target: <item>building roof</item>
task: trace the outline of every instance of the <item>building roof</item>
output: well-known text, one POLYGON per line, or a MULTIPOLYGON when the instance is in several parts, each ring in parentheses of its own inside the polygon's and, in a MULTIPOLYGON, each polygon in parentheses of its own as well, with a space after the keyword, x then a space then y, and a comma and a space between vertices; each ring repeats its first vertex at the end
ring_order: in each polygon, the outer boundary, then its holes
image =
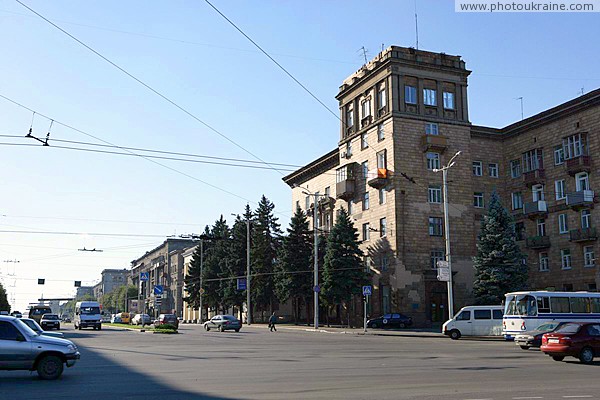
POLYGON ((175 238, 167 238, 164 242, 155 248, 151 250, 146 252, 143 256, 137 258, 132 261, 131 260, 132 267, 136 267, 134 266, 141 260, 151 254, 157 251, 171 243, 183 243, 181 244, 189 243, 190 245, 199 241, 191 239, 175 238))
POLYGON ((340 163, 338 147, 314 161, 292 173, 282 178, 284 182, 293 188, 296 185, 298 185, 333 168, 337 167, 340 163))

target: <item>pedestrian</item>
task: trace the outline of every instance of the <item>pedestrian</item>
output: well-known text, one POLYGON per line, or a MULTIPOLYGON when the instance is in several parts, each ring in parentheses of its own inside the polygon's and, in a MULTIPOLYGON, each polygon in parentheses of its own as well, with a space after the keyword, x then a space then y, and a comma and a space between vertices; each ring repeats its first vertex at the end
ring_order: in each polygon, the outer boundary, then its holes
POLYGON ((273 312, 269 319, 269 327, 271 332, 276 331, 277 331, 276 327, 275 326, 277 319, 275 312, 273 312))

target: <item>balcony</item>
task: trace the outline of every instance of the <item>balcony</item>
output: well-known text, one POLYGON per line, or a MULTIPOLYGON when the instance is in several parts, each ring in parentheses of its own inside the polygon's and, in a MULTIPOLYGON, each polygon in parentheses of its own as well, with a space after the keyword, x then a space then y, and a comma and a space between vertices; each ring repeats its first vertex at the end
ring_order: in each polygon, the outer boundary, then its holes
POLYGON ((347 179, 336 183, 336 198, 345 200, 347 201, 353 198, 355 193, 355 179, 347 179))
POLYGON ((438 135, 424 135, 421 142, 423 150, 423 152, 432 151, 443 153, 448 146, 447 141, 447 137, 438 135))
POLYGON ((384 168, 379 168, 374 170, 369 171, 368 176, 372 179, 368 180, 368 185, 376 189, 380 189, 387 185, 388 181, 388 173, 390 171, 384 168))
POLYGON ((528 187, 530 187, 537 184, 544 184, 546 179, 545 174, 545 170, 540 168, 541 169, 538 169, 526 172, 523 173, 523 180, 524 184, 528 187))
POLYGON ((361 120, 361 128, 364 128, 368 126, 372 123, 373 119, 374 118, 370 115, 369 115, 365 117, 361 120))
POLYGON ((533 219, 545 216, 547 213, 547 205, 546 201, 537 201, 524 204, 523 209, 524 215, 528 217, 533 219))
POLYGON ((320 209, 331 210, 334 208, 336 200, 332 197, 326 196, 321 196, 318 201, 318 205, 320 209))
POLYGON ((578 173, 583 172, 591 172, 591 161, 590 156, 583 155, 578 157, 565 160, 565 169, 568 174, 572 176, 578 173))
POLYGON ((596 228, 584 228, 582 229, 576 229, 570 231, 570 242, 581 242, 596 241, 597 237, 596 228))
POLYGON ((571 193, 568 193, 566 199, 566 205, 570 207, 575 210, 579 210, 585 208, 593 206, 594 200, 594 191, 588 190, 583 190, 571 193))
POLYGON ((528 237, 526 240, 526 247, 530 249, 542 249, 550 247, 551 243, 550 242, 550 237, 548 236, 531 236, 533 237, 528 237))

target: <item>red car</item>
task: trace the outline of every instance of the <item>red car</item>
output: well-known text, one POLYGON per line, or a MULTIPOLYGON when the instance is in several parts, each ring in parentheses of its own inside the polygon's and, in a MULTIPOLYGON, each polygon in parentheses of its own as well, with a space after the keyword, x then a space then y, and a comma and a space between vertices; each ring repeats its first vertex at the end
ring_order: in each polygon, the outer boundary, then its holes
POLYGON ((179 322, 177 317, 173 314, 160 314, 158 318, 154 322, 154 326, 157 327, 161 325, 168 324, 173 325, 177 328, 178 328, 179 322))
POLYGON ((593 361, 594 356, 600 354, 600 323, 567 323, 551 333, 544 334, 542 338, 542 344, 540 350, 551 357, 556 361, 562 361, 567 356, 571 356, 577 358, 583 363, 588 364, 593 361))

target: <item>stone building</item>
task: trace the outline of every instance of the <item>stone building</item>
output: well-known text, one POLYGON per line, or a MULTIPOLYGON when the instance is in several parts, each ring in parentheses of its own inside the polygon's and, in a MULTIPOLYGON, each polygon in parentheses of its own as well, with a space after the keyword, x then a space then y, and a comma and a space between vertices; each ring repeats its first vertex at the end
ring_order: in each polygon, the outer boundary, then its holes
POLYGON ((444 259, 444 242, 441 173, 434 173, 460 150, 461 154, 449 173, 449 205, 455 308, 470 303, 474 271, 472 261, 476 251, 476 239, 489 195, 496 190, 517 221, 518 236, 530 268, 530 287, 570 290, 596 290, 598 277, 594 259, 597 212, 593 210, 595 181, 590 154, 597 148, 600 123, 600 89, 501 129, 472 125, 468 118, 467 81, 470 73, 460 56, 391 46, 344 81, 337 96, 342 121, 337 148, 284 178, 292 190, 292 206, 303 208, 312 219, 313 196, 307 196, 304 192, 318 193, 319 227, 327 231, 335 221, 336 211, 343 207, 348 210, 361 237, 365 260, 373 273, 372 314, 401 312, 412 316, 417 325, 431 325, 447 318, 446 284, 437 281, 436 261, 444 259))

